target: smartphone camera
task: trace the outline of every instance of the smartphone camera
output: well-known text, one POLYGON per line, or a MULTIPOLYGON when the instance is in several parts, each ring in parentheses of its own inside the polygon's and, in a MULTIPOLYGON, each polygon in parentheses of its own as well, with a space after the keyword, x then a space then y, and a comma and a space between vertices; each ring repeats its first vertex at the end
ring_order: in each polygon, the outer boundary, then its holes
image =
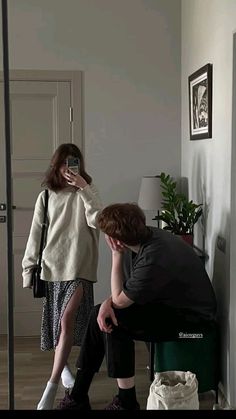
POLYGON ((79 172, 79 168, 80 164, 78 163, 80 163, 79 158, 73 157, 67 159, 67 166, 69 170, 75 174, 78 174, 79 172))

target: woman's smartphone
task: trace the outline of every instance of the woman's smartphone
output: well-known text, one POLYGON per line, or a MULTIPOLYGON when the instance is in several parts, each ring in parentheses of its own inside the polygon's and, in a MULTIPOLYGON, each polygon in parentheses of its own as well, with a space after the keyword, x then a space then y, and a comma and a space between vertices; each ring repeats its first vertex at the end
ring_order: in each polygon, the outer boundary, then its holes
POLYGON ((79 174, 80 164, 79 158, 73 157, 67 159, 67 165, 68 169, 74 173, 75 174, 79 174))

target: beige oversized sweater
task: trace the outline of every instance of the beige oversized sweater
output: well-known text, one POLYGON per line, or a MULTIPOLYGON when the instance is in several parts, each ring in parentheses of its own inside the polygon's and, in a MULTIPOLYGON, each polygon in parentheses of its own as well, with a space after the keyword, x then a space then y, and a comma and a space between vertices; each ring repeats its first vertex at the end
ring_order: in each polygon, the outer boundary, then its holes
MULTIPOLYGON (((97 189, 92 183, 81 190, 69 187, 57 193, 49 190, 48 211, 48 227, 46 244, 43 253, 41 279, 49 281, 67 281, 82 278, 93 282, 97 282, 96 271, 97 273, 99 230, 96 227, 96 221, 98 213, 102 207, 101 201, 97 189)), ((41 233, 41 226, 43 221, 44 201, 44 191, 41 191, 36 201, 33 218, 24 256, 22 261, 23 273, 23 287, 30 287, 32 269, 37 263, 41 233)))

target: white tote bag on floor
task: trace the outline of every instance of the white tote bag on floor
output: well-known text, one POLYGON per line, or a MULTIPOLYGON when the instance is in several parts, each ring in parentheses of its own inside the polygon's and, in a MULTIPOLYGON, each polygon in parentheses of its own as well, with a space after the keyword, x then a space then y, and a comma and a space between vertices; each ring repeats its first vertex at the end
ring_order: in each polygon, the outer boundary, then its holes
POLYGON ((198 387, 198 383, 195 374, 189 371, 167 371, 165 372, 155 373, 155 377, 153 383, 151 384, 147 403, 147 410, 166 410, 170 409, 175 410, 199 410, 198 387))

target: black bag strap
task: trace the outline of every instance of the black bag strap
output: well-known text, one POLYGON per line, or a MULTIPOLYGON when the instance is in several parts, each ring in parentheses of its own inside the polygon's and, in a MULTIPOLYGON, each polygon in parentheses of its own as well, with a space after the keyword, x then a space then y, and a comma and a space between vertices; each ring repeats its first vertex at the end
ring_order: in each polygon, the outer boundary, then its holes
POLYGON ((42 267, 41 266, 42 256, 42 252, 43 252, 45 236, 47 224, 47 218, 48 200, 48 189, 45 189, 45 195, 44 212, 42 228, 40 245, 38 262, 38 266, 42 267))

